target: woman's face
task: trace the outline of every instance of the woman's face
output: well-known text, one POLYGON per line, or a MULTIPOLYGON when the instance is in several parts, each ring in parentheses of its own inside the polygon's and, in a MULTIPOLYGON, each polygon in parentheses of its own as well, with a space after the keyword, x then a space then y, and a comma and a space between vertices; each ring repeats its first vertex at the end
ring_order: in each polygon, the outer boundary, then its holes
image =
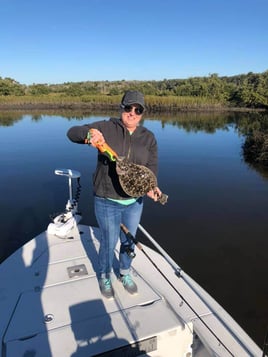
POLYGON ((143 109, 140 105, 136 104, 132 104, 134 105, 127 105, 122 111, 121 117, 123 123, 129 131, 134 131, 138 125, 142 117, 143 109))

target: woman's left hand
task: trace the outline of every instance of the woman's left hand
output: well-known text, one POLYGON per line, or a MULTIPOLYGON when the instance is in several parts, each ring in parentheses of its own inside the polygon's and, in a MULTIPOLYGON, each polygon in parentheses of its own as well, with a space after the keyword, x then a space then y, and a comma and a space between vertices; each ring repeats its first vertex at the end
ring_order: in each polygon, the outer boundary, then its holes
POLYGON ((148 197, 152 199, 156 202, 162 194, 161 190, 157 187, 155 187, 154 190, 150 190, 147 194, 148 197))

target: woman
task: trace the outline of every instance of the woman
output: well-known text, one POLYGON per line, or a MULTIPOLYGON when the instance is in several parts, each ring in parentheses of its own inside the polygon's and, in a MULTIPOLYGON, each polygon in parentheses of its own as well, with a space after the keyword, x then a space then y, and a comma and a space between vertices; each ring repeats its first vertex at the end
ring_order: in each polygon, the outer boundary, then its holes
MULTIPOLYGON (((131 259, 131 254, 134 250, 134 244, 128 240, 124 234, 120 230, 120 223, 123 223, 129 230, 132 235, 135 236, 141 217, 143 206, 143 197, 130 197, 121 188, 116 170, 116 166, 115 162, 110 160, 105 154, 98 152, 98 157, 97 166, 93 181, 94 189, 94 196, 95 214, 101 233, 101 237, 99 254, 100 276, 99 282, 101 293, 106 297, 111 299, 114 295, 114 291, 112 286, 111 275, 113 263, 115 247, 119 236, 121 244, 119 256, 120 270, 120 274, 119 278, 123 284, 124 288, 131 294, 137 293, 137 286, 130 275, 131 259)), ((124 156, 131 162, 145 166, 152 170, 155 175, 157 174, 158 159, 157 152, 157 143, 153 133, 144 127, 139 125, 145 108, 144 98, 143 94, 137 91, 127 91, 124 95, 121 102, 121 115, 119 119, 111 118, 107 121, 100 121, 87 125, 71 127, 67 134, 70 140, 76 143, 84 143, 87 141, 94 147, 105 142, 114 149, 119 156, 124 156)), ((161 195, 161 190, 157 187, 153 190, 148 192, 146 195, 156 201, 161 195)))

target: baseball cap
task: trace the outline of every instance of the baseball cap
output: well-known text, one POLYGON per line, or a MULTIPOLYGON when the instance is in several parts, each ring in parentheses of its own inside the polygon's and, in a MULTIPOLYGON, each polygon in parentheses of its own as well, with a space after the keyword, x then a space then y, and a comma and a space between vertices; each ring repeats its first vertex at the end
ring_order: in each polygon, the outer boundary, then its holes
POLYGON ((126 91, 122 99, 120 107, 123 108, 128 105, 137 104, 138 104, 145 109, 145 106, 144 97, 142 93, 138 91, 130 90, 128 91, 126 91))

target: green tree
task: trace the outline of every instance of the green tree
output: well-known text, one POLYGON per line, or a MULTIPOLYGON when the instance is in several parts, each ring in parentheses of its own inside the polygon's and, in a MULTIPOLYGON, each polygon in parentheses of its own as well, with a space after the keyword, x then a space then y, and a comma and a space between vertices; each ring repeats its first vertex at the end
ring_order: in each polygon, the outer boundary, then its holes
POLYGON ((0 95, 2 96, 15 95, 23 95, 25 94, 25 90, 24 86, 18 83, 18 82, 11 78, 1 78, 0 76, 0 95))

